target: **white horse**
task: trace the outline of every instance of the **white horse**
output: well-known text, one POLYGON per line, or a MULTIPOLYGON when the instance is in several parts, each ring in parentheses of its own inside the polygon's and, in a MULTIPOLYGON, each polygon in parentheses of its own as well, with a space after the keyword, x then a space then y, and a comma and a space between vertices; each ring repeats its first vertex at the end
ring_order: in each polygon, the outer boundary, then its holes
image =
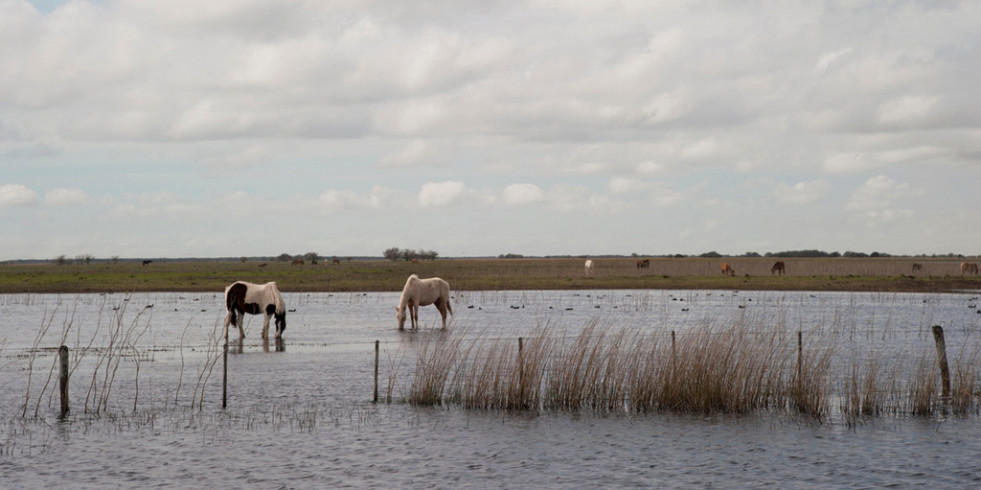
POLYGON ((241 337, 245 337, 243 329, 243 317, 245 313, 252 314, 265 314, 262 334, 262 338, 267 340, 270 320, 271 317, 275 317, 276 339, 280 338, 286 327, 286 311, 285 304, 275 282, 270 282, 260 285, 242 281, 238 281, 225 288, 225 301, 227 312, 225 323, 226 330, 230 324, 238 326, 241 337))
POLYGON ((584 266, 585 268, 585 272, 586 276, 590 276, 591 275, 593 270, 594 264, 592 260, 587 259, 584 266))
POLYGON ((408 306, 411 319, 411 329, 418 329, 418 313, 419 307, 434 304, 440 312, 444 330, 446 326, 447 312, 453 314, 450 302, 450 287, 446 281, 437 277, 421 279, 413 273, 408 278, 403 289, 397 308, 398 330, 403 330, 406 317, 405 310, 408 306))

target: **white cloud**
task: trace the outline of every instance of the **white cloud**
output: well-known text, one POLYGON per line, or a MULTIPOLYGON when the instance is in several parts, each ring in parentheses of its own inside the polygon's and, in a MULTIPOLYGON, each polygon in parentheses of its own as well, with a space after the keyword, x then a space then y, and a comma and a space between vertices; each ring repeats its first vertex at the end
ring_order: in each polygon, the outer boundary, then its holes
POLYGON ((405 146, 396 152, 383 156, 380 160, 382 164, 396 166, 406 166, 421 163, 426 163, 426 160, 431 160, 435 153, 434 149, 425 140, 419 139, 414 139, 405 146))
POLYGON ((139 220, 151 218, 158 222, 179 222, 187 220, 196 220, 202 216, 213 216, 213 210, 201 203, 189 200, 177 194, 169 192, 160 192, 158 193, 141 193, 135 196, 128 196, 123 203, 116 206, 110 213, 110 219, 116 219, 124 221, 139 220))
POLYGON ((877 116, 879 121, 886 124, 900 124, 920 121, 928 115, 939 99, 938 97, 928 96, 905 96, 887 101, 880 106, 877 112, 877 116))
POLYGON ((672 93, 664 93, 660 94, 649 104, 643 110, 646 122, 650 124, 658 124, 678 120, 690 111, 692 107, 692 96, 685 90, 679 90, 672 93))
POLYGON ((695 142, 682 148, 680 155, 682 158, 692 160, 703 160, 713 157, 719 150, 719 145, 714 138, 707 138, 695 142))
POLYGON ((778 183, 774 191, 774 196, 776 200, 783 203, 802 204, 807 204, 815 202, 824 197, 830 190, 830 184, 826 181, 822 179, 809 182, 799 182, 794 184, 778 183))
POLYGON ((23 185, 17 184, 7 184, 0 187, 0 208, 10 207, 27 206, 36 204, 38 200, 38 196, 36 192, 23 185))
POLYGON ((640 192, 644 191, 649 187, 647 183, 640 180, 621 177, 615 177, 608 182, 608 189, 615 194, 624 194, 640 192))
POLYGON ((201 163, 212 170, 220 174, 226 170, 232 170, 252 167, 266 163, 272 159, 272 154, 268 149, 257 146, 246 146, 248 147, 230 151, 226 149, 222 154, 203 157, 201 163))
POLYGON ((375 186, 368 193, 358 193, 353 191, 332 189, 325 191, 319 198, 321 203, 327 211, 334 212, 347 209, 380 208, 386 203, 386 196, 390 194, 390 191, 379 186, 375 186))
POLYGON ((539 202, 545 199, 545 193, 536 185, 528 183, 516 183, 508 185, 503 191, 502 194, 503 201, 508 204, 515 205, 539 202))
POLYGON ((423 184, 418 196, 418 201, 422 207, 445 206, 459 202, 465 195, 467 190, 464 183, 456 181, 447 181, 436 183, 431 182, 423 184))
POLYGON ((847 210, 866 214, 871 217, 878 216, 893 216, 900 210, 895 208, 901 205, 904 201, 919 195, 908 183, 897 182, 885 175, 879 175, 869 179, 853 192, 846 206, 847 210))
POLYGON ((45 204, 52 207, 80 205, 87 204, 90 200, 86 193, 79 189, 70 189, 58 188, 47 191, 45 197, 45 204))
POLYGON ((860 152, 842 152, 829 154, 825 159, 823 167, 828 173, 835 174, 858 173, 865 172, 875 167, 876 163, 865 154, 860 152))
POLYGON ((833 52, 829 52, 821 55, 815 67, 816 71, 824 72, 828 70, 830 66, 840 59, 849 55, 853 52, 853 48, 846 48, 833 52))

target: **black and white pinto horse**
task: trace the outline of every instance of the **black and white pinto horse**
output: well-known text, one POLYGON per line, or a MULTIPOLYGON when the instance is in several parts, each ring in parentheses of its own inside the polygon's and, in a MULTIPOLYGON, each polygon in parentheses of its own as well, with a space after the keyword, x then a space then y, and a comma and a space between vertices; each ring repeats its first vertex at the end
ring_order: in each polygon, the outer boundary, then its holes
POLYGON ((225 301, 227 312, 225 326, 226 330, 230 324, 237 326, 240 332, 240 336, 244 338, 243 317, 245 313, 254 315, 263 314, 265 315, 262 333, 262 338, 267 340, 270 320, 271 317, 275 317, 276 338, 279 339, 286 327, 286 311, 285 304, 275 282, 270 282, 260 285, 242 281, 238 281, 225 288, 225 301))

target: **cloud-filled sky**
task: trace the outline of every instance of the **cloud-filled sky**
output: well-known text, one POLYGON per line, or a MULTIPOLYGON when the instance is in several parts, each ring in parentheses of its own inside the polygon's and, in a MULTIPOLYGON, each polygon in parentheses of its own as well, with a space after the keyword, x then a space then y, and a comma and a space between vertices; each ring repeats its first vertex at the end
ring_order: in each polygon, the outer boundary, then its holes
POLYGON ((808 249, 906 254, 981 253, 981 89, 981 3, 970 1, 597 1, 461 2, 186 0, 0 1, 0 260, 69 257, 227 257, 317 253, 328 256, 379 255, 389 247, 434 250, 442 256, 719 253, 732 254, 808 249))

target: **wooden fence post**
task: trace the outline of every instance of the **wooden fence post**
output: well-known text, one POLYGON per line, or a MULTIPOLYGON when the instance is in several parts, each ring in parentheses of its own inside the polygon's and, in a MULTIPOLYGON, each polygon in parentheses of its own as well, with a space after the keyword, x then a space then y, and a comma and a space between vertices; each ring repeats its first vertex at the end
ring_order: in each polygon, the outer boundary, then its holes
POLYGON ((375 352, 374 375, 374 386, 373 403, 377 403, 378 399, 378 395, 379 387, 378 383, 379 365, 379 359, 380 341, 376 339, 375 344, 375 352))
POLYGON ((60 385, 61 407, 61 412, 60 417, 63 418, 70 412, 69 402, 69 394, 68 390, 69 384, 69 350, 66 345, 62 345, 59 350, 60 364, 60 385))
POLYGON ((942 397, 946 399, 950 397, 950 377, 948 361, 946 353, 943 328, 936 324, 932 329, 935 341, 942 382, 942 397))
POLYGON ((802 360, 803 356, 802 347, 802 332, 798 330, 797 339, 798 348, 797 371, 797 381, 799 386, 803 379, 802 376, 802 360))
POLYGON ((228 358, 228 346, 229 348, 228 339, 228 324, 225 327, 224 337, 223 368, 222 402, 222 409, 225 409, 227 406, 227 377, 228 368, 227 370, 228 358))

